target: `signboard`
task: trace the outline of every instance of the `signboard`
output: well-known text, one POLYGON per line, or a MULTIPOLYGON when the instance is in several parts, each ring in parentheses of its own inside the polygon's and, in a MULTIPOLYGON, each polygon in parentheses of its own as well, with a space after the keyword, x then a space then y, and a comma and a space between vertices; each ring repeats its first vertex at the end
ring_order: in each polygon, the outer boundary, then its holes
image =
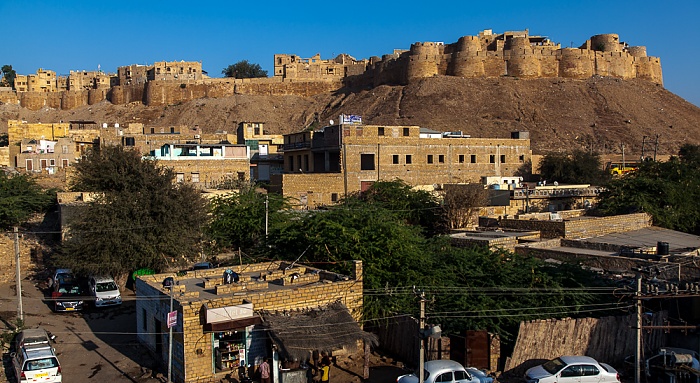
POLYGON ((168 313, 167 322, 167 327, 170 328, 176 326, 177 322, 177 311, 173 311, 168 313))
POLYGON ((207 309, 206 316, 206 323, 213 323, 226 322, 255 316, 252 302, 244 304, 212 309, 207 309))
POLYGON ((358 115, 348 115, 342 114, 340 117, 340 123, 343 124, 362 124, 362 117, 358 115))

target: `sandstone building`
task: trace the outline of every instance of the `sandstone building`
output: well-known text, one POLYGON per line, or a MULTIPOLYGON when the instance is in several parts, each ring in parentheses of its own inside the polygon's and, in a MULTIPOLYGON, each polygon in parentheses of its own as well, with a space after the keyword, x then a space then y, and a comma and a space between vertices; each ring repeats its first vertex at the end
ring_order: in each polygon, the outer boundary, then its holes
MULTIPOLYGON (((166 366, 168 359, 168 320, 170 290, 162 285, 166 277, 173 278, 174 311, 178 314, 173 335, 173 354, 172 369, 174 382, 218 382, 240 366, 251 365, 254 370, 264 357, 273 357, 272 373, 274 382, 306 381, 305 369, 281 371, 275 367, 280 361, 313 351, 305 348, 293 353, 294 345, 280 342, 279 330, 272 320, 276 311, 286 311, 285 321, 290 321, 291 312, 308 309, 322 310, 329 305, 338 304, 344 306, 347 323, 325 323, 319 319, 313 326, 321 332, 330 326, 350 331, 357 336, 355 341, 369 338, 356 323, 363 310, 362 261, 354 261, 353 275, 345 276, 310 267, 280 262, 272 262, 235 266, 229 268, 236 275, 233 283, 225 284, 222 276, 227 268, 189 271, 184 275, 164 274, 139 277, 136 281, 136 308, 138 340, 166 366)), ((348 346, 352 348, 354 344, 338 345, 325 343, 324 347, 348 346)), ((328 337, 318 337, 320 342, 333 343, 328 337)))
POLYGON ((363 125, 359 123, 342 123, 314 131, 305 131, 284 136, 284 160, 285 174, 273 181, 273 185, 281 185, 283 195, 300 201, 300 206, 309 208, 336 203, 342 196, 369 188, 374 181, 401 179, 413 186, 458 183, 480 182, 482 176, 512 176, 531 157, 530 142, 527 132, 515 132, 512 138, 471 138, 459 132, 441 133, 414 126, 391 126, 363 125))

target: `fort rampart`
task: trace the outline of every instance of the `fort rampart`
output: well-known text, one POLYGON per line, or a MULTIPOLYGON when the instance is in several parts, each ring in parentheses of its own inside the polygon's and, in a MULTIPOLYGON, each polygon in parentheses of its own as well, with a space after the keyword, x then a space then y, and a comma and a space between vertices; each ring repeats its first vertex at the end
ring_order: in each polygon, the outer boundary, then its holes
MULTIPOLYGON (((175 78, 158 76, 140 81, 125 80, 113 87, 84 90, 66 90, 54 92, 0 92, 0 102, 18 104, 33 111, 46 107, 58 109, 71 109, 108 100, 114 104, 137 102, 157 106, 174 104, 204 97, 224 97, 238 94, 261 95, 292 95, 307 97, 341 88, 364 88, 382 85, 405 85, 417 80, 440 75, 470 78, 509 76, 523 78, 560 78, 583 79, 598 75, 627 79, 639 78, 659 84, 663 83, 660 58, 648 56, 645 46, 630 46, 620 41, 617 34, 603 34, 593 36, 578 48, 564 48, 545 37, 530 35, 527 30, 494 34, 488 29, 475 36, 464 36, 449 45, 439 42, 419 42, 412 44, 409 50, 396 50, 391 54, 359 60, 343 54, 332 60, 321 60, 318 55, 311 59, 300 59, 293 55, 275 55, 275 72, 273 77, 248 79, 216 78, 202 78, 196 74, 175 78)), ((123 67, 135 72, 139 68, 123 67)))

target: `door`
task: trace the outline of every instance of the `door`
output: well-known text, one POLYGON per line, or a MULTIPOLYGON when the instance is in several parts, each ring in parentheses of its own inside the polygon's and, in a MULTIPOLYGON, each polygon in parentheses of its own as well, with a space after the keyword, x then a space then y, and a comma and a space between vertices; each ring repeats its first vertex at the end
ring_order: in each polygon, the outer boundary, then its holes
POLYGON ((582 366, 578 365, 571 365, 563 369, 559 374, 559 378, 557 379, 557 383, 581 383, 582 370, 582 366))
POLYGON ((367 191, 374 183, 376 181, 361 181, 361 192, 367 191))
POLYGON ((40 165, 42 170, 47 168, 48 166, 47 160, 45 159, 41 159, 40 161, 40 165))
POLYGON ((466 332, 466 348, 465 353, 466 355, 465 366, 476 367, 482 369, 490 369, 490 362, 489 358, 490 350, 488 331, 480 331, 470 330, 466 332))
POLYGON ((270 166, 265 164, 262 164, 257 167, 258 172, 258 180, 265 181, 269 181, 270 179, 270 166))
POLYGON ((26 162, 26 171, 33 171, 33 160, 31 159, 27 159, 26 162))

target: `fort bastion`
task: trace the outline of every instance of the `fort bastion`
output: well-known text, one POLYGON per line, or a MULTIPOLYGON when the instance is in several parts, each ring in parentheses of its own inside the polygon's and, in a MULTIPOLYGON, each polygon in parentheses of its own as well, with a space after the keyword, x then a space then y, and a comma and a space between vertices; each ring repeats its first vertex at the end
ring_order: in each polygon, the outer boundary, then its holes
POLYGON ((248 79, 210 78, 205 75, 200 62, 158 62, 151 66, 133 65, 118 68, 117 74, 109 78, 100 72, 74 72, 69 79, 55 76, 54 72, 40 69, 36 75, 18 76, 14 91, 0 91, 0 102, 18 104, 32 110, 48 107, 59 109, 71 109, 108 100, 114 104, 138 102, 153 106, 174 104, 204 97, 224 97, 236 94, 267 95, 296 95, 305 97, 342 88, 365 88, 383 85, 406 85, 420 79, 435 76, 453 76, 466 78, 511 76, 525 79, 540 78, 555 78, 584 79, 594 76, 606 76, 624 79, 641 79, 663 85, 660 58, 647 56, 645 46, 630 46, 620 40, 618 34, 602 34, 593 36, 580 46, 564 48, 546 37, 530 35, 528 31, 511 31, 498 34, 486 29, 475 36, 463 36, 453 43, 431 42, 416 42, 407 50, 398 49, 389 54, 358 60, 344 53, 332 59, 322 59, 318 54, 306 59, 297 55, 275 54, 273 77, 248 79), (32 82, 43 84, 40 90, 32 82))

